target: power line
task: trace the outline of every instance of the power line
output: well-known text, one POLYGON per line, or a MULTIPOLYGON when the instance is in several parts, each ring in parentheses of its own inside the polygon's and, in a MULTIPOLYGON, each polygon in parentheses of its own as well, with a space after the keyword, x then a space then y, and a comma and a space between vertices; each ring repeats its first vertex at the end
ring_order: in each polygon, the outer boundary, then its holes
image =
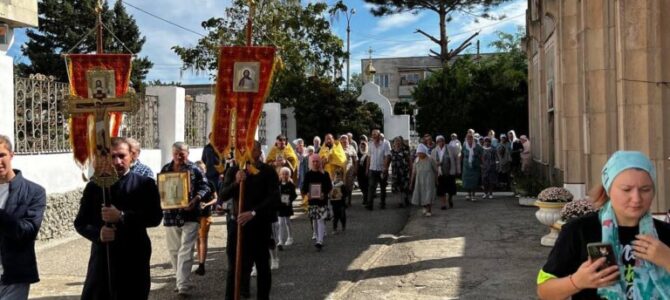
POLYGON ((149 12, 134 5, 129 3, 128 1, 122 1, 122 4, 124 4, 142 12, 153 17, 163 21, 177 27, 181 29, 200 36, 202 37, 206 37, 206 36, 200 33, 175 23, 149 12))

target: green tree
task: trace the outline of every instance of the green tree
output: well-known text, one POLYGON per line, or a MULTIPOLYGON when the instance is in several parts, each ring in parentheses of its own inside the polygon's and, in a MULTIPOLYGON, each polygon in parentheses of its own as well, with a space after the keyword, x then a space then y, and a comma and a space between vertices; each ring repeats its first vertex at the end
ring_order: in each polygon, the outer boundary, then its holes
POLYGON ((439 46, 440 52, 430 50, 431 55, 440 60, 445 71, 448 66, 448 62, 471 44, 471 40, 479 34, 476 32, 462 42, 459 46, 449 51, 449 41, 446 24, 452 20, 452 14, 458 12, 465 13, 475 17, 475 21, 479 18, 500 19, 505 17, 503 16, 494 17, 488 13, 490 8, 508 0, 364 0, 365 2, 376 5, 369 10, 374 16, 383 16, 406 12, 410 12, 417 13, 422 10, 426 10, 431 11, 437 14, 439 18, 439 37, 436 37, 418 28, 416 32, 426 37, 439 46), (481 8, 480 12, 472 12, 477 8, 481 8))
POLYGON ((474 60, 467 56, 457 58, 447 74, 440 71, 425 80, 421 81, 413 93, 420 111, 416 117, 418 132, 437 133, 445 133, 455 132, 462 136, 469 127, 483 133, 492 128, 500 132, 515 128, 518 132, 528 132, 528 119, 516 116, 527 116, 527 61, 524 53, 519 49, 520 33, 514 35, 498 32, 498 40, 490 44, 500 52, 474 60), (441 85, 444 81, 448 88, 442 92, 441 85))
MULTIPOLYGON (((95 32, 88 33, 96 26, 97 18, 95 12, 97 0, 43 0, 38 3, 39 21, 39 26, 37 30, 27 29, 28 42, 22 48, 23 54, 29 58, 30 64, 19 64, 17 68, 22 76, 37 73, 54 76, 60 81, 67 81, 67 74, 61 55, 72 49, 70 53, 91 53, 96 51, 95 32)), ((145 41, 132 17, 128 15, 121 1, 117 1, 111 11, 105 2, 102 9, 102 19, 107 28, 123 42, 128 49, 134 53, 139 53, 145 41)), ((134 59, 131 80, 134 88, 139 91, 148 71, 153 65, 147 57, 134 59)), ((103 34, 106 53, 128 53, 121 43, 115 40, 107 30, 103 34)))
POLYGON ((412 115, 413 111, 413 110, 417 108, 416 105, 413 104, 409 102, 397 102, 393 107, 393 113, 396 115, 404 115, 402 114, 412 115))

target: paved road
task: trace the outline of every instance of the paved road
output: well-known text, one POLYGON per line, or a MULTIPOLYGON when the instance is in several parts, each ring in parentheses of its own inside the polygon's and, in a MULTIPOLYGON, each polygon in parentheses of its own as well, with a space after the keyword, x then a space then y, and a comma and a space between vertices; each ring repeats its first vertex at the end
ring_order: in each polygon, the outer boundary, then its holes
MULTIPOLYGON (((305 215, 298 213, 294 216, 293 223, 295 244, 280 253, 280 269, 273 271, 272 299, 324 299, 340 286, 359 277, 361 268, 383 245, 389 244, 392 240, 388 238, 399 232, 405 224, 409 213, 408 209, 395 208, 398 202, 391 197, 388 209, 370 212, 357 205, 348 210, 348 226, 346 234, 332 235, 330 226, 323 251, 317 253, 312 243, 309 222, 305 215)), ((75 234, 72 238, 46 243, 39 243, 37 253, 41 282, 32 286, 29 299, 79 299, 86 271, 86 267, 89 256, 90 243, 86 240, 79 238, 75 234)), ((223 299, 226 266, 225 245, 226 234, 224 217, 215 217, 213 226, 210 233, 210 251, 207 264, 207 274, 202 277, 194 274, 192 278, 196 286, 190 298, 195 299, 223 299)), ((150 299, 175 299, 173 274, 165 246, 164 227, 150 229, 150 235, 153 245, 153 253, 151 262, 152 288, 150 299)), ((255 280, 252 280, 252 297, 255 292, 255 280)))
MULTIPOLYGON (((396 208, 398 200, 391 198, 387 210, 366 211, 358 204, 348 210, 349 224, 345 234, 327 236, 324 251, 316 252, 312 244, 310 227, 305 216, 298 212, 293 221, 296 244, 280 253, 280 269, 274 271, 271 299, 535 299, 535 277, 550 249, 539 245, 539 239, 547 230, 540 226, 534 215, 536 209, 517 206, 518 199, 512 197, 481 200, 475 203, 466 202, 461 195, 455 201, 456 208, 445 211, 436 210, 431 218, 422 217, 417 208, 407 209, 396 208)), ((30 299, 77 299, 82 287, 88 258, 89 242, 77 237, 73 239, 39 245, 38 258, 42 281, 31 288, 30 299)), ((193 292, 191 299, 222 299, 225 286, 225 223, 223 217, 217 217, 210 233, 210 253, 207 265, 207 274, 203 277, 192 275, 197 288, 193 292)), ((163 227, 149 231, 153 242, 151 299, 175 299, 174 280, 165 247, 163 227)), ((255 282, 252 282, 252 297, 255 291, 255 282)))

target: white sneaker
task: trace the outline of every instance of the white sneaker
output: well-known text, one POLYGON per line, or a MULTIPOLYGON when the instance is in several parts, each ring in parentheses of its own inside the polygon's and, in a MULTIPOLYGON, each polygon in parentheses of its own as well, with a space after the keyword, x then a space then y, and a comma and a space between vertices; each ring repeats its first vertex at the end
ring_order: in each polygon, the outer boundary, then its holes
POLYGON ((257 270, 255 264, 252 269, 251 274, 250 276, 252 277, 256 277, 257 275, 257 270))
POLYGON ((431 217, 432 216, 431 212, 428 212, 424 215, 427 217, 431 217))
POLYGON ((316 236, 317 238, 315 231, 312 236, 312 240, 316 240, 316 236))
POLYGON ((292 245, 294 241, 292 237, 289 237, 284 244, 286 246, 290 246, 292 245))
POLYGON ((275 259, 271 259, 271 270, 274 270, 279 269, 279 259, 277 258, 275 259))
POLYGON ((491 199, 493 199, 493 195, 491 194, 489 194, 488 198, 491 199))

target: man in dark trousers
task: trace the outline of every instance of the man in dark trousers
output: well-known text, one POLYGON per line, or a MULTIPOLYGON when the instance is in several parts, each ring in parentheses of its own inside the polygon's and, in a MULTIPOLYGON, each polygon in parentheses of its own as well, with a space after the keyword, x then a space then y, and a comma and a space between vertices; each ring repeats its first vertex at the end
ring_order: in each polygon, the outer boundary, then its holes
POLYGON ((120 178, 110 189, 109 208, 103 205, 103 189, 91 181, 84 189, 80 207, 74 225, 78 233, 92 242, 91 251, 87 274, 82 293, 82 299, 148 299, 150 287, 150 260, 152 249, 146 228, 159 225, 162 217, 159 194, 155 181, 151 178, 134 173, 129 171, 132 160, 129 142, 124 138, 114 138, 112 142, 111 153, 115 170, 120 178), (107 249, 111 260, 111 295, 108 283, 108 272, 107 249))
POLYGON ((11 142, 7 136, 0 134, 0 275, 0 299, 27 299, 29 290, 31 284, 39 281, 34 245, 37 234, 41 225, 46 204, 46 196, 44 188, 24 178, 20 170, 12 169, 13 150, 11 142))
POLYGON ((257 140, 252 151, 253 167, 259 171, 255 174, 249 171, 251 167, 241 171, 238 166, 231 167, 227 170, 219 199, 227 200, 232 197, 233 205, 232 217, 228 224, 227 252, 228 258, 228 267, 226 289, 226 299, 234 299, 237 226, 242 226, 242 272, 241 293, 244 298, 249 298, 249 288, 250 274, 253 263, 257 266, 257 299, 269 299, 271 284, 271 275, 268 248, 272 232, 271 226, 273 217, 280 202, 278 175, 272 167, 260 161, 261 151, 261 144, 257 140), (241 182, 244 182, 244 193, 243 206, 239 209, 238 202, 241 182), (241 212, 238 219, 238 211, 241 212))

